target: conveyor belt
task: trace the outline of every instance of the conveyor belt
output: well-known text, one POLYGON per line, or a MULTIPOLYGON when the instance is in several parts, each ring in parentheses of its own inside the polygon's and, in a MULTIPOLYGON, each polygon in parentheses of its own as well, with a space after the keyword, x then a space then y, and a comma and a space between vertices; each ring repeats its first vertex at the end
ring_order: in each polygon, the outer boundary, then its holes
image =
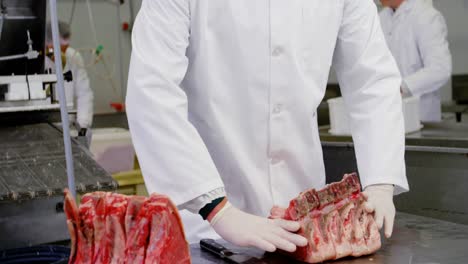
MULTIPOLYGON (((468 225, 457 224, 420 216, 402 213, 398 213, 397 215, 393 237, 389 240, 384 241, 383 246, 376 254, 359 258, 350 258, 333 262, 333 264, 399 264, 403 263, 418 264, 440 263, 447 264, 454 264, 467 263, 468 257, 468 225)), ((260 258, 267 264, 290 264, 299 263, 278 254, 263 255, 261 251, 230 246, 226 243, 222 243, 230 249, 260 258)), ((191 249, 192 259, 192 264, 217 264, 228 263, 214 257, 209 253, 201 251, 198 245, 192 245, 191 249)))
MULTIPOLYGON (((0 201, 11 200, 22 200, 56 195, 60 195, 67 186, 66 166, 61 132, 51 125, 47 124, 30 125, 0 128, 0 201)), ((108 173, 98 166, 89 153, 77 143, 73 142, 73 152, 77 191, 82 192, 101 190, 113 190, 118 186, 108 173)))

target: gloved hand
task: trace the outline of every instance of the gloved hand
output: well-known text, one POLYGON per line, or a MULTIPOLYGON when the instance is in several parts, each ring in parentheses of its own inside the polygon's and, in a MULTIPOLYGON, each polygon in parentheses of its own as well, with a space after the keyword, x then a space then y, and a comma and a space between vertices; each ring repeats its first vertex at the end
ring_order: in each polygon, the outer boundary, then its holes
POLYGON ((81 137, 85 137, 87 134, 88 129, 86 128, 81 128, 78 133, 78 136, 81 137))
POLYGON ((87 148, 89 148, 91 144, 92 134, 92 130, 89 128, 80 128, 78 131, 78 135, 76 139, 80 142, 87 148))
POLYGON ((369 213, 374 213, 374 217, 377 225, 381 230, 385 222, 385 237, 390 238, 392 234, 396 210, 393 201, 394 186, 390 184, 380 184, 378 185, 373 185, 369 186, 365 189, 363 193, 367 200, 368 201, 364 204, 365 210, 369 213))
POLYGON ((306 246, 308 242, 306 238, 294 233, 299 230, 300 224, 296 222, 279 219, 274 220, 260 217, 246 213, 234 207, 228 202, 213 218, 211 221, 212 228, 225 240, 239 246, 253 246, 269 252, 273 252, 278 249, 290 252, 296 251, 297 246, 306 246))

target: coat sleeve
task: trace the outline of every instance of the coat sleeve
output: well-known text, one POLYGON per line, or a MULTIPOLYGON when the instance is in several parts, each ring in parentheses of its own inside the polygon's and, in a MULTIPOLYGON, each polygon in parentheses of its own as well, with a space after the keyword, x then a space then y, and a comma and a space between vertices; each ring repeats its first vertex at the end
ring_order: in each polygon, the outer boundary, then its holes
POLYGON ((178 206, 216 189, 224 187, 221 179, 207 148, 197 130, 188 118, 188 102, 186 94, 180 85, 186 73, 188 66, 188 59, 186 55, 186 50, 189 44, 190 20, 189 0, 145 0, 137 17, 133 31, 132 40, 133 47, 130 68, 126 102, 127 112, 133 142, 142 170, 147 188, 150 193, 156 192, 168 195, 178 206))
POLYGON ((90 128, 92 124, 94 110, 94 95, 92 90, 90 86, 90 81, 86 70, 84 67, 84 62, 83 58, 79 52, 75 52, 73 58, 73 78, 74 90, 76 95, 77 121, 80 127, 85 128, 90 128))
POLYGON ((447 39, 447 28, 446 23, 442 15, 434 8, 419 14, 414 27, 414 31, 423 67, 418 71, 404 78, 404 84, 410 91, 412 95, 419 96, 426 93, 433 92, 441 88, 450 79, 452 71, 452 60, 447 39))
POLYGON ((402 100, 399 92, 401 79, 397 66, 387 46, 382 32, 376 7, 372 0, 346 0, 344 6, 342 23, 335 50, 334 63, 344 100, 349 114, 351 127, 358 167, 363 187, 375 184, 394 184, 396 193, 397 194, 408 190, 404 157, 405 148, 404 127, 404 122, 402 110, 402 100))

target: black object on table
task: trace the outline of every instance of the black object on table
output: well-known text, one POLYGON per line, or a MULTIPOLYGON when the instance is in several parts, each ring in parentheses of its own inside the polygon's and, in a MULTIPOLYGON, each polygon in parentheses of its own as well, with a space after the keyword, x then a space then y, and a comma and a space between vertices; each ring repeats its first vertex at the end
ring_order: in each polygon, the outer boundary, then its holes
POLYGON ((23 248, 0 251, 0 263, 5 264, 18 264, 22 263, 41 264, 61 264, 68 263, 68 259, 70 254, 70 248, 62 246, 48 245, 39 246, 23 248))
POLYGON ((212 239, 204 239, 200 241, 200 248, 208 252, 221 259, 225 260, 230 263, 245 264, 267 264, 258 258, 250 256, 249 255, 232 251, 212 239))

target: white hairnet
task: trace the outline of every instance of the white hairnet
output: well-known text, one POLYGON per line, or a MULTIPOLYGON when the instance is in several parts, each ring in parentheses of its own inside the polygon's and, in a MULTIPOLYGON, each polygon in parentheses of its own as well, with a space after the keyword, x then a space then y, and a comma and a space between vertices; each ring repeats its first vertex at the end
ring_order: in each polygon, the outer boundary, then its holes
MULTIPOLYGON (((69 39, 71 35, 71 29, 69 24, 63 21, 59 21, 59 34, 62 39, 69 39)), ((52 43, 52 33, 50 21, 47 23, 46 34, 46 42, 48 43, 52 43)))

